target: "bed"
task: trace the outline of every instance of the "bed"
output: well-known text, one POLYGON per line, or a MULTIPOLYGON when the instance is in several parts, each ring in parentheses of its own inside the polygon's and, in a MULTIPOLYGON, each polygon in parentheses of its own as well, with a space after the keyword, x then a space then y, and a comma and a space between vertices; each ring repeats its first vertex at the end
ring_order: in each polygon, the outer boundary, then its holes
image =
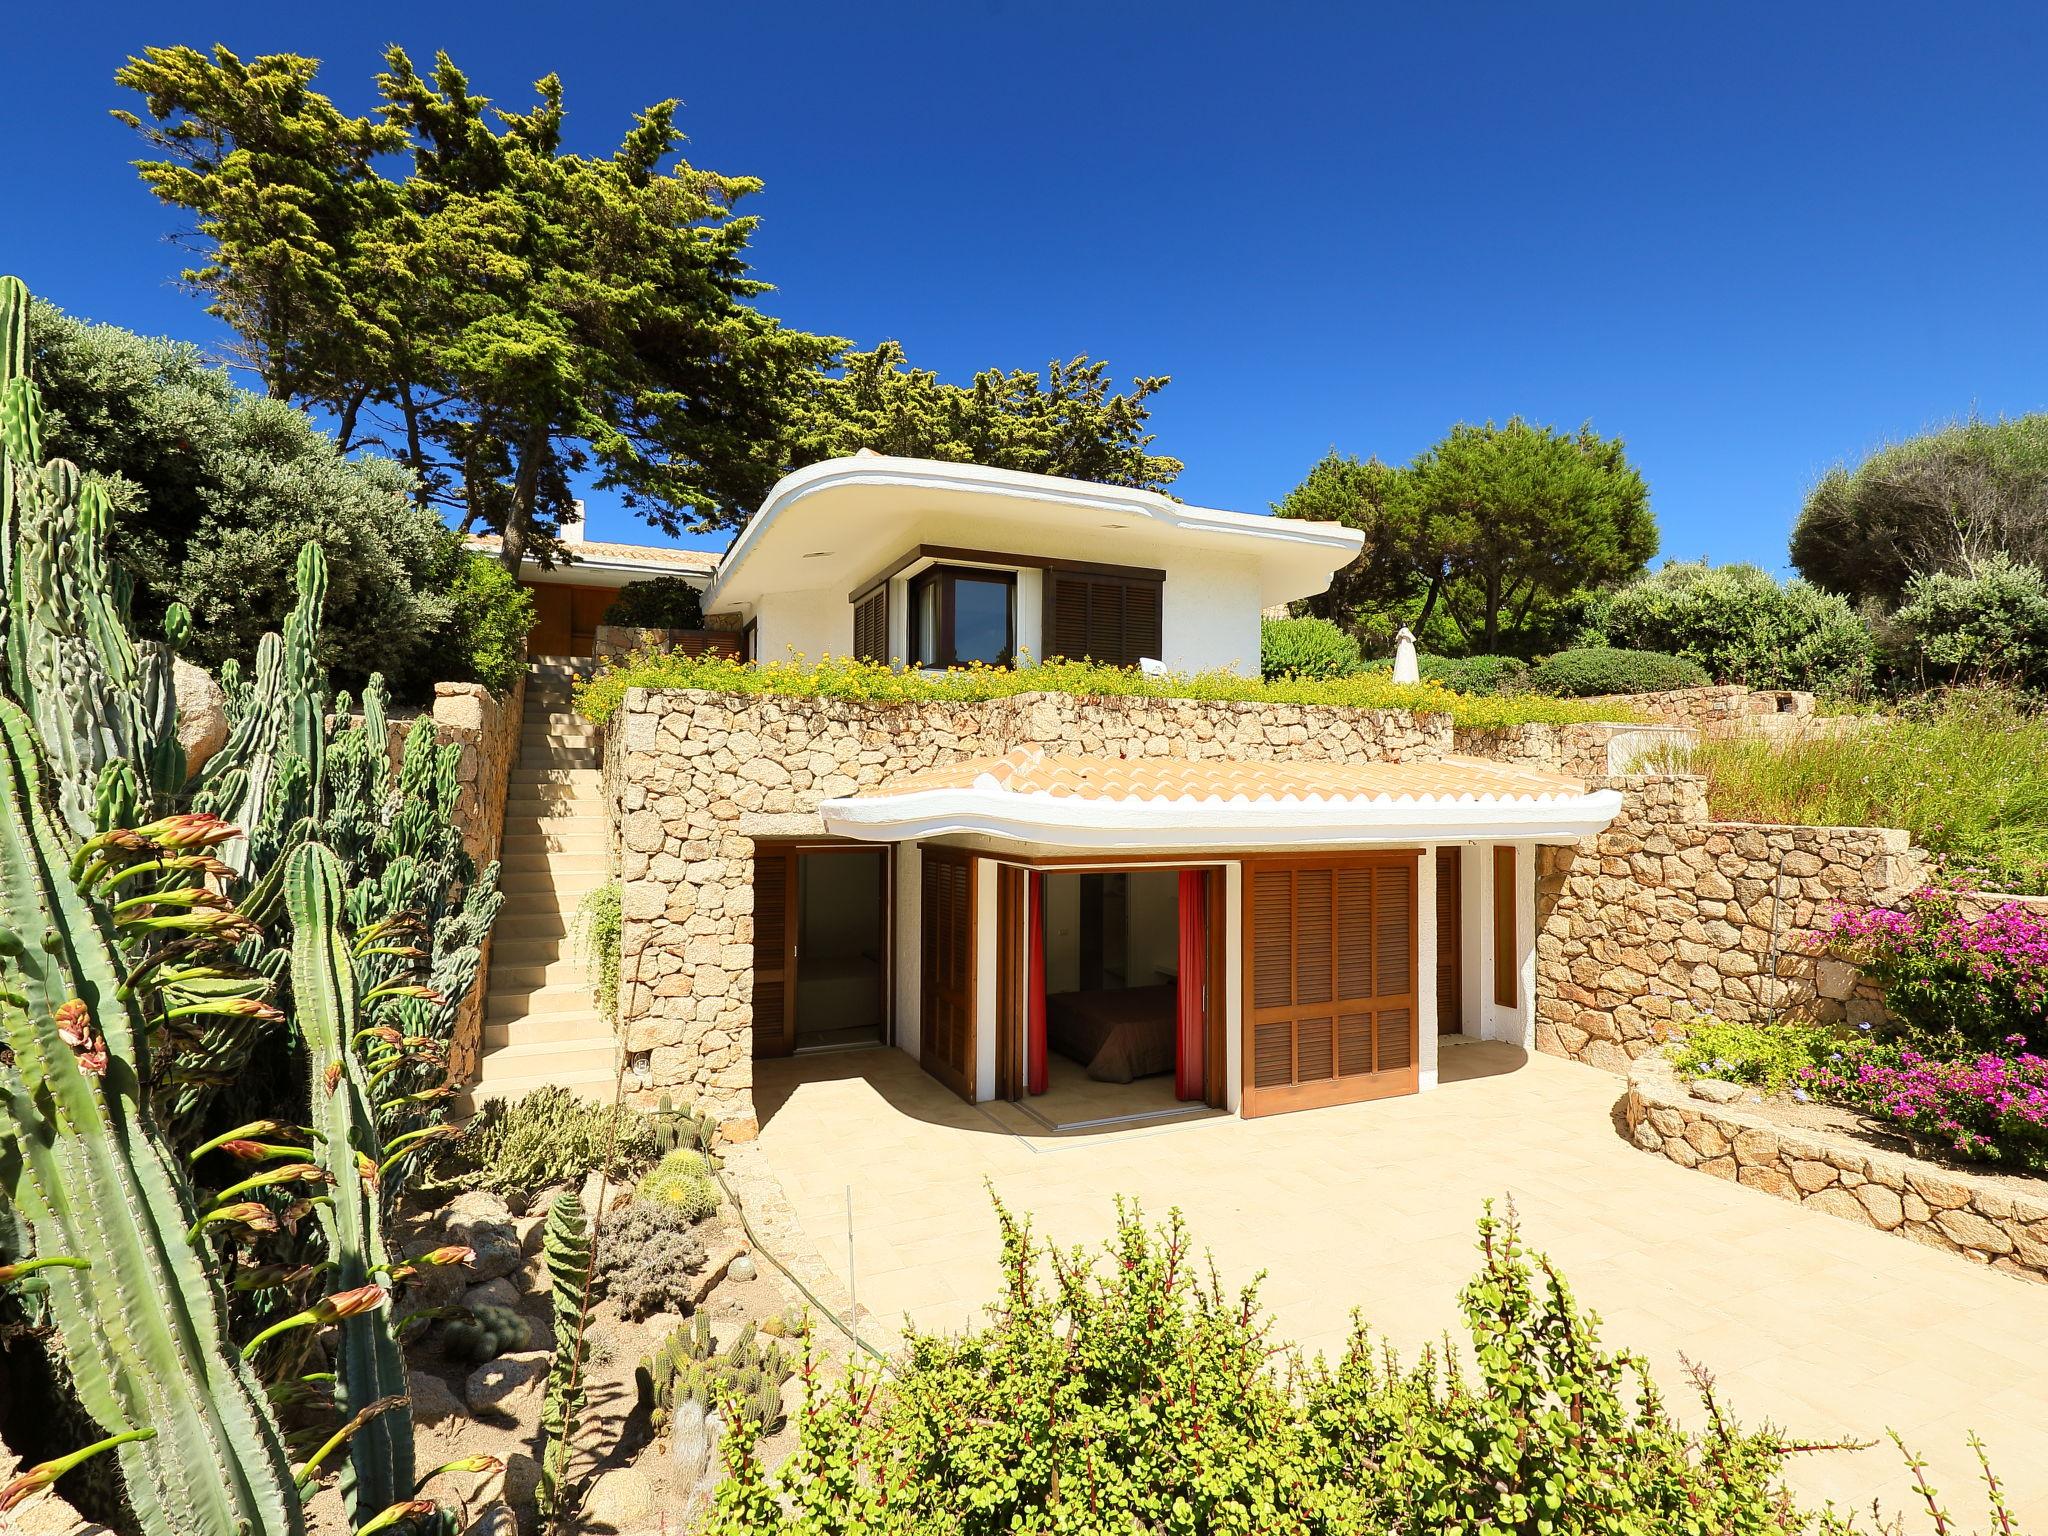
POLYGON ((1047 998, 1047 1034, 1050 1047, 1083 1066, 1091 1080, 1126 1084, 1138 1078, 1174 1071, 1178 985, 1169 983, 1142 987, 1049 994, 1047 998))

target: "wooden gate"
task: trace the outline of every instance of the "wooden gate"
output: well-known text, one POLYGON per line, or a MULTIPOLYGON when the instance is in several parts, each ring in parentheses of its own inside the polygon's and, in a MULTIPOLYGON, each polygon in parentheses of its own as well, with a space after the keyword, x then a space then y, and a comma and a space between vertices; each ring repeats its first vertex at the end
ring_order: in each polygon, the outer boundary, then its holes
POLYGON ((974 1098, 975 1062, 975 857, 959 850, 927 846, 920 861, 920 1060, 924 1068, 971 1103, 974 1098))
POLYGON ((1247 860, 1244 868, 1245 1000, 1242 1112, 1248 1117, 1415 1092, 1419 1085, 1416 996, 1417 853, 1403 852, 1301 860, 1247 860))

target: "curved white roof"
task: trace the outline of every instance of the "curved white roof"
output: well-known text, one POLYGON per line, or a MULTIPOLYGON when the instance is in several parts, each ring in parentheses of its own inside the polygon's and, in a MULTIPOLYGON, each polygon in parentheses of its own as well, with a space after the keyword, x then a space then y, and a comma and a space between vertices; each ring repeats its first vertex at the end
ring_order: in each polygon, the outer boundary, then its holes
POLYGON ((852 587, 880 573, 884 564, 921 545, 979 549, 999 553, 1163 567, 1174 552, 1210 550, 1256 563, 1261 575, 1261 604, 1268 607, 1318 593, 1362 548, 1362 532, 1333 523, 1303 521, 1190 506, 1161 494, 1040 474, 863 452, 805 467, 780 479, 721 561, 706 593, 706 608, 752 604, 765 592, 852 587))

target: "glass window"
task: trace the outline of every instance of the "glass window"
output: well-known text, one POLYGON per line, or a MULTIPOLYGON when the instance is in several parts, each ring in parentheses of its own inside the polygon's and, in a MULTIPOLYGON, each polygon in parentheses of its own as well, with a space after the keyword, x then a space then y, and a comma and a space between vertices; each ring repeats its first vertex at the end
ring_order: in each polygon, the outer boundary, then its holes
POLYGON ((1015 573, 938 565, 915 576, 911 583, 912 652, 916 665, 926 667, 965 666, 976 662, 996 666, 1011 665, 1015 648, 1015 573))

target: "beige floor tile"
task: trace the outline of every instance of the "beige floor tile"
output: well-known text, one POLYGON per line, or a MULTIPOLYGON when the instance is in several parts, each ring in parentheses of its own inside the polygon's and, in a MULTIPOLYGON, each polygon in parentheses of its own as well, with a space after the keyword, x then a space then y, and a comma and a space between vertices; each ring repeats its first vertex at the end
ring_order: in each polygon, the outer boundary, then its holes
MULTIPOLYGON (((991 1190, 1058 1246, 1097 1245, 1113 1232, 1113 1196, 1136 1196, 1155 1222, 1177 1206, 1232 1288, 1261 1273, 1277 1336, 1334 1357, 1343 1348, 1353 1308, 1406 1356, 1458 1327, 1457 1292, 1477 1264, 1474 1223, 1483 1201, 1514 1199, 1529 1244, 1550 1254, 1602 1323, 1605 1342, 1643 1351, 1680 1415, 1697 1423, 1680 1357, 1708 1366, 1729 1412, 1811 1435, 1906 1433, 1953 1509, 1977 1513, 1976 1468, 1964 1439, 1974 1425, 1986 1436, 2022 1520, 2048 1526, 2048 1290, 1644 1156, 1612 1131, 1615 1079, 1571 1063, 1483 1046, 1453 1046, 1462 1079, 1417 1097, 1247 1122, 1219 1117, 1089 1133, 1051 1134, 1013 1111, 967 1107, 898 1051, 878 1050, 755 1065, 763 1151, 824 1262, 846 1272, 846 1190, 852 1187, 859 1299, 880 1331, 905 1314, 932 1332, 976 1327, 1001 1284, 991 1190)), ((1895 1509, 1911 1484, 1888 1447, 1798 1459, 1788 1474, 1804 1496, 1861 1507, 1877 1492, 1895 1509)), ((1069 1103, 1114 1103, 1115 1093, 1082 1080, 1069 1103)))

